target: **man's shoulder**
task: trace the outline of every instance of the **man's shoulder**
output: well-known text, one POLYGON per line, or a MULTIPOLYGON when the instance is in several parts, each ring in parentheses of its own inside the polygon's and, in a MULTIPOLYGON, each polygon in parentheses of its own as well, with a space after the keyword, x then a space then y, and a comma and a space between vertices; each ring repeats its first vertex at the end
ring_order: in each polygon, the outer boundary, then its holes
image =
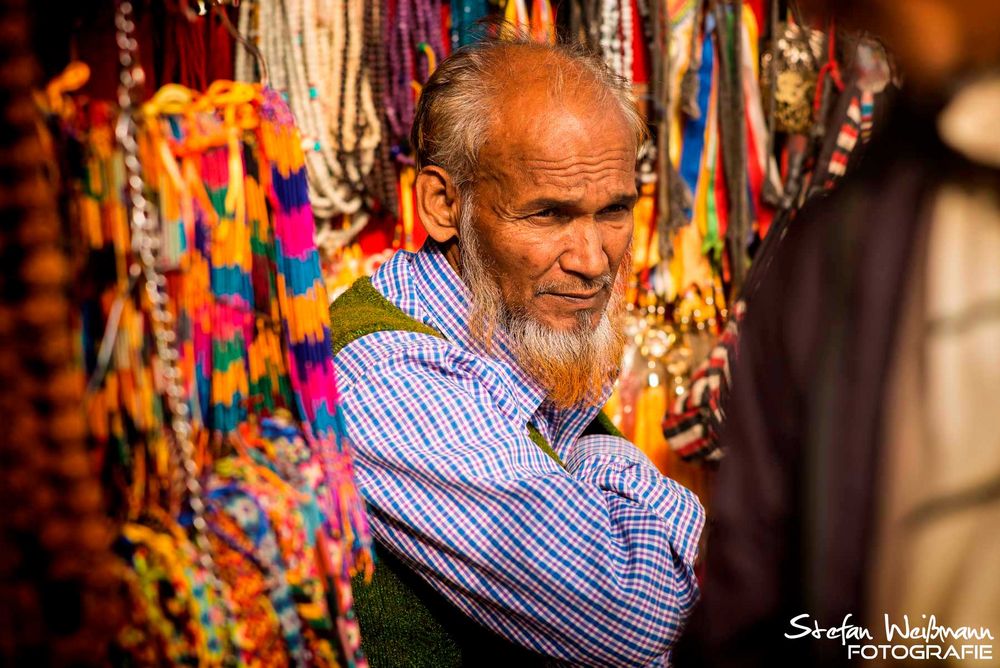
POLYGON ((368 333, 353 340, 339 350, 334 358, 338 384, 343 392, 349 391, 352 384, 359 382, 384 386, 407 385, 418 379, 420 384, 412 388, 414 392, 434 392, 434 385, 483 384, 490 388, 502 383, 501 370, 491 358, 476 353, 443 338, 429 333, 411 330, 379 330, 368 333))
POLYGON ((344 347, 335 359, 336 378, 349 431, 355 438, 370 438, 371 433, 388 434, 436 433, 440 425, 451 425, 457 434, 468 432, 502 433, 514 430, 518 411, 516 399, 509 380, 491 359, 471 352, 447 340, 421 333, 404 331, 378 331, 356 340, 344 347), (430 423, 424 419, 425 413, 433 418, 430 423))
POLYGON ((436 328, 436 319, 428 317, 416 290, 408 266, 415 253, 397 253, 370 278, 360 278, 330 306, 331 347, 339 387, 343 395, 350 394, 360 383, 389 392, 410 392, 427 397, 440 393, 452 394, 457 390, 482 397, 483 392, 496 398, 511 392, 512 379, 508 368, 466 341, 453 341, 436 328))
POLYGON ((332 351, 335 356, 349 344, 370 334, 377 332, 400 331, 442 338, 444 337, 432 327, 406 311, 377 289, 369 277, 361 277, 332 303, 329 312, 332 351))

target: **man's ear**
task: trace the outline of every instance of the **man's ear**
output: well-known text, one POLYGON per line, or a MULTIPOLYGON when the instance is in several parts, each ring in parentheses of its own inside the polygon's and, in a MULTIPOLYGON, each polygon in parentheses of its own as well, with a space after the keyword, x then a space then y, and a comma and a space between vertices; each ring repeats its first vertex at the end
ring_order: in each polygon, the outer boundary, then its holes
POLYGON ((429 236, 440 244, 456 237, 458 233, 459 207, 458 191, 450 175, 442 168, 432 165, 423 167, 416 177, 414 185, 418 215, 429 236))

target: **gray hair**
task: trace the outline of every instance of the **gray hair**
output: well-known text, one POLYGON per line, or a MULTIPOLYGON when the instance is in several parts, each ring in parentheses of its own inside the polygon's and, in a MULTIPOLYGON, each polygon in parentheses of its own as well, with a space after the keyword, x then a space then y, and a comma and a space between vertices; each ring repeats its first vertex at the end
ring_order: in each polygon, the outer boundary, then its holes
POLYGON ((519 36, 509 40, 486 39, 460 49, 441 62, 422 90, 411 133, 411 144, 415 152, 418 168, 432 164, 447 171, 460 190, 475 178, 480 151, 499 112, 496 101, 505 84, 511 81, 513 56, 522 53, 538 54, 540 67, 551 67, 553 92, 558 94, 566 84, 566 78, 572 76, 577 83, 591 84, 597 96, 596 103, 617 105, 634 136, 636 153, 647 137, 647 127, 635 104, 629 83, 610 69, 599 56, 579 45, 570 43, 544 44, 519 36))

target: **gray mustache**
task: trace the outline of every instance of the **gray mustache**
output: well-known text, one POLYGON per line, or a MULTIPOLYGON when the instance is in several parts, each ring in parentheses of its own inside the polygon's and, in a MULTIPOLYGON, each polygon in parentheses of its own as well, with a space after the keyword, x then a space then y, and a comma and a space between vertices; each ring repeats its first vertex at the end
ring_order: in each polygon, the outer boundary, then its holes
POLYGON ((595 279, 582 279, 578 281, 570 283, 548 283, 539 285, 536 289, 535 294, 540 295, 554 293, 564 294, 571 293, 592 292, 596 290, 610 288, 613 283, 613 278, 609 273, 595 279))

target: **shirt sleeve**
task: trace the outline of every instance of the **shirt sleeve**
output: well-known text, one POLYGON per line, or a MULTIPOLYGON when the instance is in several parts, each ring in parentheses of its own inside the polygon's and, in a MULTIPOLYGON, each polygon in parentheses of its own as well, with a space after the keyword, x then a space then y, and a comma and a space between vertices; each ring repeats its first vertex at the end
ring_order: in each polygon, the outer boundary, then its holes
MULTIPOLYGON (((584 436, 571 448, 564 470, 540 450, 512 416, 512 398, 482 360, 440 343, 398 350, 358 373, 345 385, 342 405, 355 453, 358 484, 368 503, 374 535, 469 617, 514 642, 558 660, 603 665, 646 665, 666 655, 698 594, 693 567, 704 511, 692 493, 661 474, 637 448, 623 439, 607 436, 584 436)), ((338 365, 351 365, 351 344, 338 355, 338 365)))

